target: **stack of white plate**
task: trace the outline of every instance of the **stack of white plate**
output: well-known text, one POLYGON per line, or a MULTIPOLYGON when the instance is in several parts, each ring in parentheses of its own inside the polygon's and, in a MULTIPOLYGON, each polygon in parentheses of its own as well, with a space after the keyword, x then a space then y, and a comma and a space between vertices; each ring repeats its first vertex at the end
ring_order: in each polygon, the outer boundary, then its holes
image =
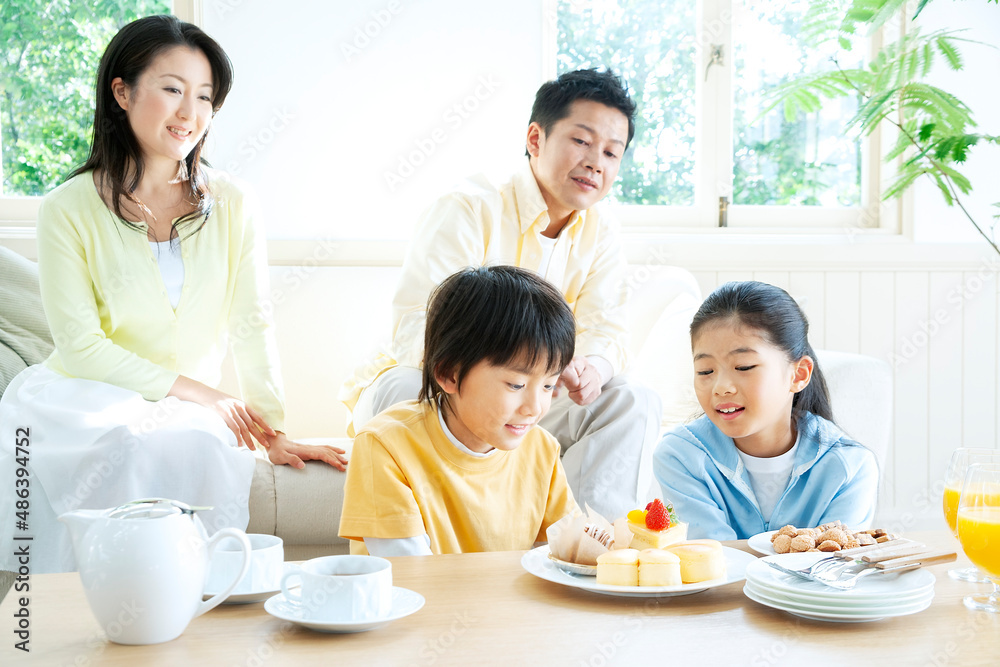
MULTIPOLYGON (((840 590, 779 571, 769 566, 762 559, 747 565, 744 593, 751 599, 761 604, 807 618, 839 622, 861 622, 916 613, 928 607, 933 599, 935 577, 924 568, 898 574, 880 573, 862 577, 853 589, 840 590)), ((817 560, 829 555, 814 553, 778 554, 767 558, 789 569, 807 568, 817 560)))

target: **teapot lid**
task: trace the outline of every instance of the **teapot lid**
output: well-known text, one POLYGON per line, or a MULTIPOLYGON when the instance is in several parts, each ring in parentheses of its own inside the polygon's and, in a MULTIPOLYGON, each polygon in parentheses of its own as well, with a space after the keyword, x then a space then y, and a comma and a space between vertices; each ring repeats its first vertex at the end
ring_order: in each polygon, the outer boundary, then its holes
POLYGON ((193 515, 197 511, 212 509, 208 507, 192 507, 179 501, 162 498, 150 498, 131 501, 111 510, 108 518, 119 519, 153 519, 185 514, 193 515))

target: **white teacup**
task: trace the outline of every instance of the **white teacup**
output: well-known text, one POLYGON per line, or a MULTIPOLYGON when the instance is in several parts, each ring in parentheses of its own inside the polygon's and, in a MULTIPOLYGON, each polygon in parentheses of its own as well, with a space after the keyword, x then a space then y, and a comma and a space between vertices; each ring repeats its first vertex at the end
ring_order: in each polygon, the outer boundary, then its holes
POLYGON ((281 592, 287 600, 302 607, 306 617, 332 622, 361 621, 373 621, 389 616, 392 608, 392 584, 391 563, 383 558, 361 555, 339 555, 312 559, 285 574, 280 581, 281 592), (301 578, 301 594, 289 591, 288 583, 291 578, 301 578))
MULTIPOLYGON (((247 534, 251 547, 249 570, 233 590, 231 595, 235 595, 275 591, 280 587, 283 571, 284 554, 283 549, 283 540, 277 536, 261 534, 247 534)), ((243 553, 239 544, 235 539, 227 538, 220 543, 212 556, 205 590, 212 592, 223 590, 239 571, 242 564, 243 553)))

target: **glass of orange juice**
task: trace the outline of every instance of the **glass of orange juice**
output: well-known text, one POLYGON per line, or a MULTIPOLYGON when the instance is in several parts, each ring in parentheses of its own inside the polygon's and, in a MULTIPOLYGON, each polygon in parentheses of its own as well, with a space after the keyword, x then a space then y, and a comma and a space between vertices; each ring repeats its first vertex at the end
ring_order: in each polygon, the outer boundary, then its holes
POLYGON ((993 589, 988 594, 967 596, 962 600, 968 608, 1000 613, 1000 463, 974 463, 969 466, 958 506, 957 518, 958 536, 966 555, 987 577, 993 589))
MULTIPOLYGON (((961 492, 969 466, 975 463, 1000 463, 1000 450, 985 448, 957 448, 952 454, 944 480, 943 507, 944 515, 949 527, 956 538, 958 537, 957 522, 957 514, 961 492)), ((949 574, 953 579, 978 583, 990 583, 988 579, 975 567, 949 569, 949 574)))

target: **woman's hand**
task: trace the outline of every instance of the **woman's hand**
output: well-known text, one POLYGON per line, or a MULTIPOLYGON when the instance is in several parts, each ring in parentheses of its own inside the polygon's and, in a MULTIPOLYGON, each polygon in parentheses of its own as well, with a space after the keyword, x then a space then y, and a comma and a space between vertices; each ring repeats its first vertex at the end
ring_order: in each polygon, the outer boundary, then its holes
POLYGON ((301 469, 305 466, 304 461, 311 460, 322 461, 342 471, 346 471, 347 459, 345 455, 345 450, 327 445, 308 445, 297 443, 291 440, 283 433, 278 432, 274 435, 267 437, 264 445, 267 451, 269 460, 276 465, 286 464, 301 469))
POLYGON ((276 433, 259 414, 242 401, 204 384, 183 376, 179 376, 167 395, 198 404, 211 410, 220 416, 236 436, 238 446, 245 446, 251 450, 255 450, 254 438, 263 445, 267 446, 266 437, 274 437, 276 433))

